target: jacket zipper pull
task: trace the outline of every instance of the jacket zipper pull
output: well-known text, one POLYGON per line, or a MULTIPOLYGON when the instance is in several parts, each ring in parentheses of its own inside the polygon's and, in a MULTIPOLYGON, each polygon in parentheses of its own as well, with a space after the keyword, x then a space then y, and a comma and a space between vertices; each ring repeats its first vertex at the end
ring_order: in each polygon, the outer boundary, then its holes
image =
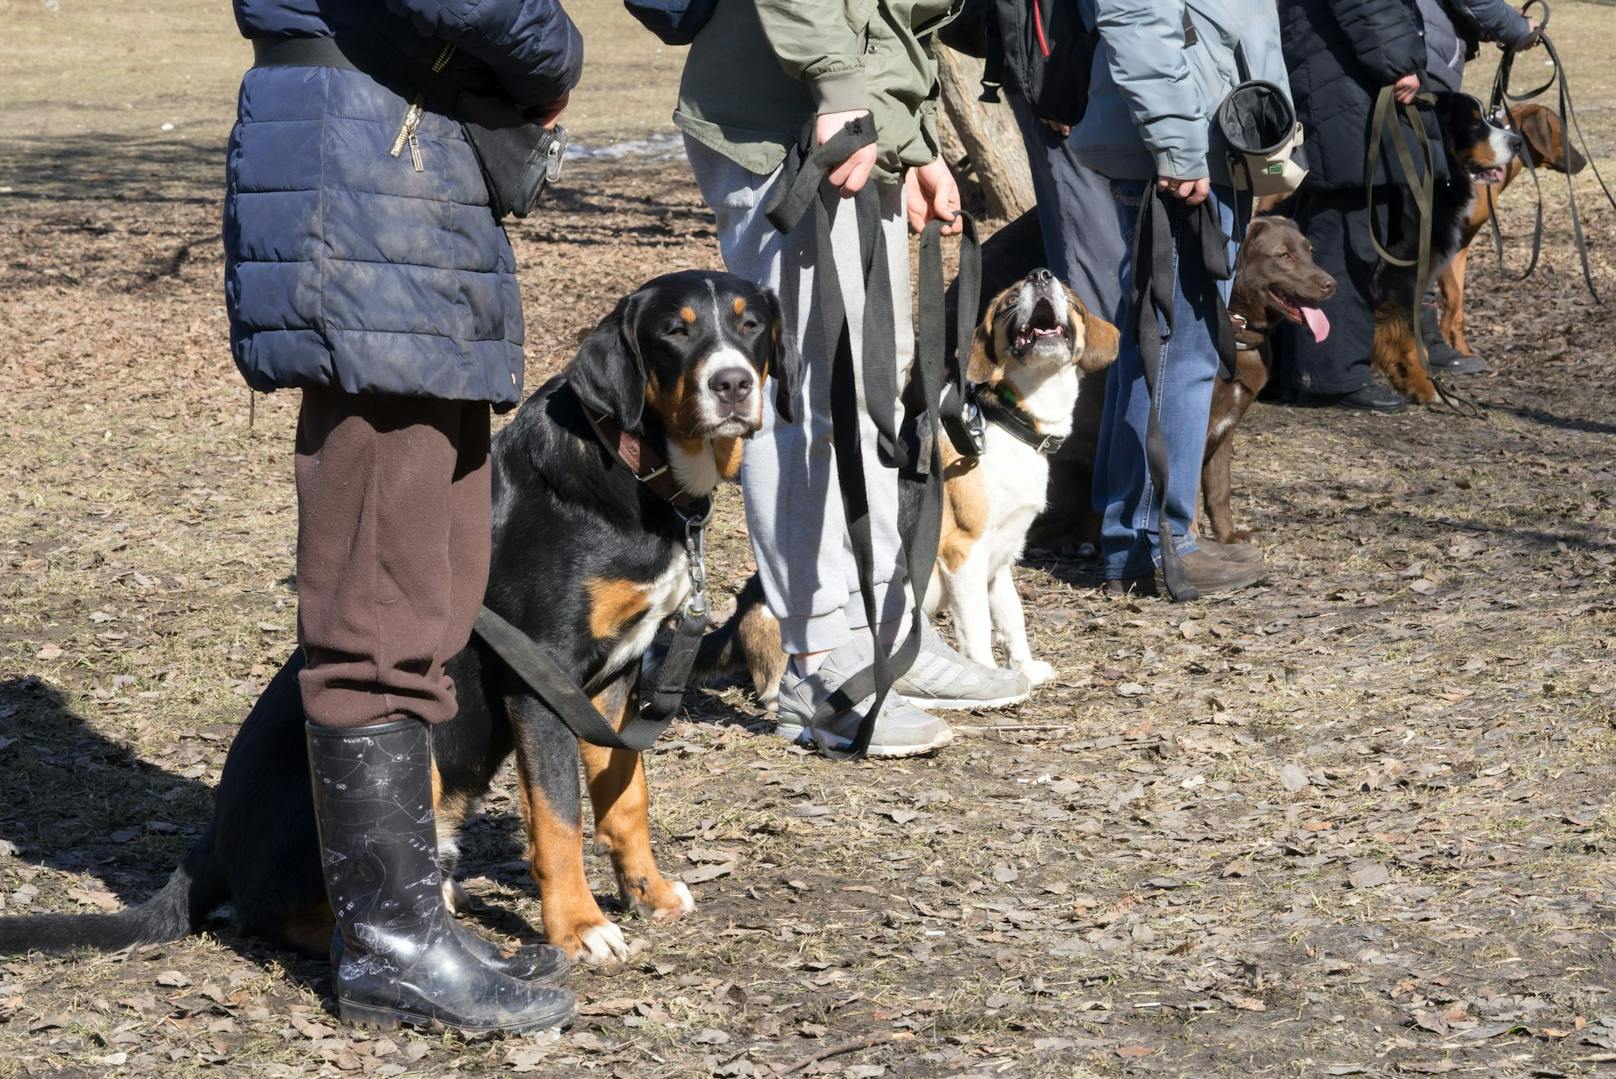
POLYGON ((412 143, 415 139, 416 129, 420 122, 424 111, 423 107, 424 95, 418 95, 407 109, 402 123, 389 152, 394 159, 401 155, 406 145, 412 143))
MULTIPOLYGON (((399 158, 408 145, 414 172, 424 172, 424 164, 417 136, 417 129, 423 117, 425 92, 416 95, 406 111, 400 128, 389 151, 391 157, 399 158)), ((430 68, 434 74, 442 73, 457 48, 451 43, 444 43, 430 68)))

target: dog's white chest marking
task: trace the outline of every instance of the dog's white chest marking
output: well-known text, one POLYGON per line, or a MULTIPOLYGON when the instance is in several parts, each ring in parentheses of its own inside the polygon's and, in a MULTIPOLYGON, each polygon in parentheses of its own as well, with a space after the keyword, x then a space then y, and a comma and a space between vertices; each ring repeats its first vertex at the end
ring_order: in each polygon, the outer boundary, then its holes
MULTIPOLYGON (((989 503, 989 524, 978 546, 983 549, 989 575, 1016 562, 1022 554, 1028 529, 1046 502, 1050 459, 996 424, 989 423, 986 430, 980 466, 984 471, 989 503)), ((1076 369, 1064 363, 1058 371, 1037 379, 1012 375, 1010 380, 1019 397, 1021 410, 1037 420, 1041 433, 1068 436, 1080 386, 1076 369)), ((1038 373, 1028 371, 1016 375, 1034 376, 1038 373)))
POLYGON ((669 464, 674 477, 684 491, 699 495, 709 495, 718 485, 721 478, 712 443, 704 441, 697 452, 691 453, 677 443, 670 442, 668 446, 669 464))
POLYGON ((989 424, 985 432, 984 449, 979 466, 984 468, 989 506, 988 525, 971 556, 984 558, 988 575, 1018 560, 1024 547, 1027 531, 1045 504, 1049 471, 1049 459, 996 424, 989 424))
POLYGON ((687 553, 681 546, 674 550, 668 567, 655 579, 643 587, 647 605, 644 613, 631 625, 611 651, 604 663, 586 688, 591 692, 598 690, 604 679, 620 670, 626 663, 638 661, 645 653, 662 623, 686 601, 690 588, 687 553))

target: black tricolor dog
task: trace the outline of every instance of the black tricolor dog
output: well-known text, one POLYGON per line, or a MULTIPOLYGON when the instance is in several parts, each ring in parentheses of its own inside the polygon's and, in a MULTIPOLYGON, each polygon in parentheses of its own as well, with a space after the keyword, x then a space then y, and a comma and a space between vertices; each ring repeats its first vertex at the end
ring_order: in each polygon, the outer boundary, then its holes
MULTIPOLYGON (((661 624, 682 604, 692 585, 685 541, 687 517, 704 511, 716 484, 737 474, 743 440, 762 424, 764 383, 775 377, 777 418, 790 423, 800 372, 774 294, 732 275, 684 271, 655 279, 627 297, 592 331, 565 372, 543 384, 493 442, 493 563, 485 603, 521 629, 577 678, 605 717, 618 726, 638 708, 642 658, 661 624)), ((501 764, 515 752, 531 872, 541 891, 544 937, 576 958, 600 960, 628 955, 622 933, 599 909, 584 874, 578 769, 581 754, 594 811, 596 843, 612 860, 625 905, 654 918, 676 917, 694 908, 688 890, 659 873, 649 843, 646 781, 639 753, 580 745, 571 732, 476 638, 449 665, 460 698, 457 716, 432 730, 440 849, 452 864, 456 830, 483 797, 501 764)), ((243 932, 312 954, 326 955, 333 926, 318 860, 295 655, 272 680, 231 745, 216 794, 213 821, 159 894, 139 907, 117 914, 53 915, 0 919, 0 954, 94 948, 107 950, 185 936, 228 900, 243 932)), ((732 624, 704 640, 697 673, 730 663, 744 636, 732 624)))
MULTIPOLYGON (((1431 147, 1432 153, 1446 155, 1447 177, 1435 182, 1428 225, 1431 231, 1428 273, 1433 280, 1459 250, 1477 181, 1484 185, 1501 180, 1523 147, 1519 135, 1490 121, 1480 101, 1467 94, 1446 92, 1435 95, 1435 109, 1442 135, 1442 145, 1431 147)), ((1439 395, 1419 359, 1412 309, 1428 282, 1417 280, 1417 268, 1382 261, 1376 270, 1373 285, 1376 321, 1371 363, 1385 373, 1394 388, 1424 405, 1434 403, 1439 395)), ((1407 236, 1392 248, 1400 257, 1412 258, 1415 252, 1415 237, 1407 236)))

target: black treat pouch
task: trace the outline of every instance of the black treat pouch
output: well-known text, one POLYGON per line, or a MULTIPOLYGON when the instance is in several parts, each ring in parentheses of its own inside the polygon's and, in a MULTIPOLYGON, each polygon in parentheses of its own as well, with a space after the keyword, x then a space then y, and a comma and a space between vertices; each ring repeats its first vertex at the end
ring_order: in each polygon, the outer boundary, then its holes
POLYGON ((559 177, 567 140, 565 129, 560 124, 549 130, 530 119, 507 99, 468 93, 459 94, 456 111, 483 172, 489 192, 490 207, 497 220, 509 215, 524 219, 534 208, 548 183, 559 177))

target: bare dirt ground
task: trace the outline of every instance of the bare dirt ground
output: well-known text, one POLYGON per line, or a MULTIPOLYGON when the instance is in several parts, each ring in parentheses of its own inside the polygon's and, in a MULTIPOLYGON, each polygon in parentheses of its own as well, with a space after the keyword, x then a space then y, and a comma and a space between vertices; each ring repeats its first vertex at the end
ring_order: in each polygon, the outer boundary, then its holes
MULTIPOLYGON (((627 924, 639 951, 627 966, 575 975, 584 1016, 561 1040, 464 1043, 452 1037, 351 1032, 327 1013, 325 967, 262 947, 219 921, 202 937, 113 957, 0 959, 0 1074, 495 1074, 957 1076, 1616 1075, 1616 729, 1616 466, 1613 461, 1616 314, 1592 304, 1578 282, 1557 175, 1545 268, 1516 285, 1479 256, 1472 265, 1472 337, 1496 371, 1465 386, 1486 412, 1475 420, 1422 409, 1383 418, 1259 406, 1240 437, 1236 513, 1261 530, 1274 581, 1234 600, 1184 607, 1103 599, 1086 564, 1035 560, 1019 574, 1036 647, 1060 678, 1015 712, 966 717, 957 743, 933 760, 835 765, 786 747, 738 687, 702 693, 650 759, 655 837, 664 868, 692 880, 699 909, 678 924, 627 924)), ((140 88, 117 125, 102 120, 127 79, 49 67, 42 12, 17 0, 0 9, 23 63, 0 80, 0 911, 113 909, 149 896, 200 830, 233 728, 293 642, 291 436, 295 396, 249 399, 229 362, 220 292, 219 179, 237 57, 223 5, 192 0, 151 10, 60 2, 62 24, 92 43, 201 36, 165 70, 149 46, 120 61, 140 88), (84 87, 85 108, 60 105, 65 82, 84 87)), ((578 334, 639 280, 674 266, 717 266, 713 234, 678 161, 585 160, 539 218, 514 226, 530 327, 530 386, 566 359, 578 334)), ((508 778, 469 833, 463 867, 486 929, 530 938, 538 917, 508 778)), ((1564 0, 1554 14, 1597 154, 1616 151, 1611 10, 1564 0)), ((650 58, 648 84, 573 121, 598 142, 663 132, 676 62, 650 58)), ((1601 284, 1616 296, 1616 215, 1579 179, 1601 284)), ((747 569, 737 491, 723 500, 716 578, 737 587, 747 569)), ((630 49, 616 4, 600 4, 595 36, 630 49)), ((1504 208, 1515 237, 1530 226, 1529 200, 1512 191, 1504 208)))

